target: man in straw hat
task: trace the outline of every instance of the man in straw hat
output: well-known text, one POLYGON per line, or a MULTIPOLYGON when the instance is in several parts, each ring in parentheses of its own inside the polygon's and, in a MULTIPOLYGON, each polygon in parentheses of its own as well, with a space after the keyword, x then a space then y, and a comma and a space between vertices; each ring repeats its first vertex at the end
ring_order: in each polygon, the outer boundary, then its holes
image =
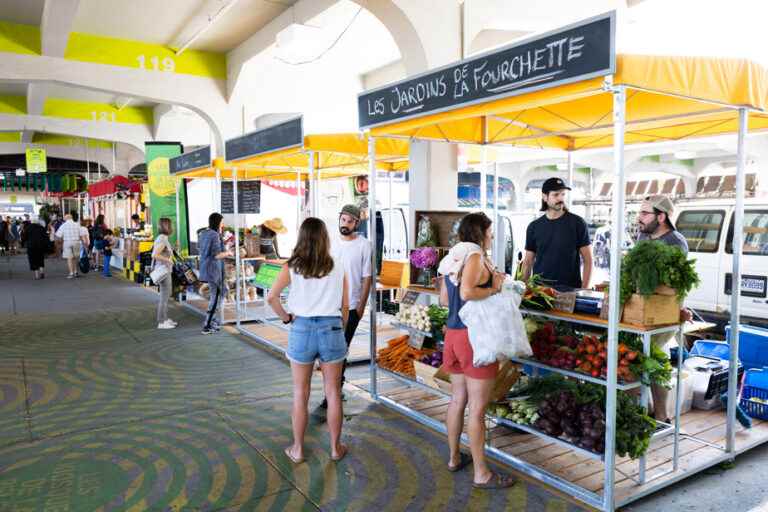
MULTIPOLYGON (((345 338, 348 348, 351 343, 359 323, 363 316, 365 311, 372 284, 371 256, 371 245, 369 240, 357 233, 357 229, 360 225, 362 213, 358 205, 348 204, 341 209, 338 222, 339 236, 332 239, 332 253, 335 262, 339 262, 344 266, 349 290, 349 315, 345 330, 345 338)), ((324 398, 316 413, 326 408, 328 404, 324 398)), ((345 379, 342 370, 342 386, 345 379)))

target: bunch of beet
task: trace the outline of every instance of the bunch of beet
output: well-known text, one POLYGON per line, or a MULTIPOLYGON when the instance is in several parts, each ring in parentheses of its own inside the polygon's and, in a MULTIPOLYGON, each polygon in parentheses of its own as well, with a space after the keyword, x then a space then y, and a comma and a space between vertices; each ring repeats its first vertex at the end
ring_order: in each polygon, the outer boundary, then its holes
POLYGON ((572 391, 561 391, 549 395, 540 403, 538 411, 539 417, 534 424, 536 428, 551 436, 558 437, 564 435, 572 442, 588 450, 599 453, 604 452, 605 422, 605 414, 597 404, 591 404, 579 405, 572 391))

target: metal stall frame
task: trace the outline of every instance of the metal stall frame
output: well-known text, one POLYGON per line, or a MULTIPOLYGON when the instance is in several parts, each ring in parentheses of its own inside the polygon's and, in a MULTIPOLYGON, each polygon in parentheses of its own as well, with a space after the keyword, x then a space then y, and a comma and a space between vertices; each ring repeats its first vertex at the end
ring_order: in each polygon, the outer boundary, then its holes
MULTIPOLYGON (((644 461, 641 461, 640 482, 652 482, 640 492, 617 501, 615 494, 616 448, 615 443, 617 392, 621 387, 617 382, 618 350, 618 332, 626 329, 620 328, 620 263, 611 266, 610 281, 608 331, 608 365, 606 382, 606 425, 604 481, 602 495, 590 491, 487 444, 485 449, 492 457, 510 464, 515 469, 569 494, 593 507, 610 512, 640 498, 723 461, 732 459, 738 454, 766 441, 762 439, 737 451, 735 440, 735 415, 738 387, 739 312, 741 294, 732 294, 730 311, 732 330, 729 373, 726 447, 717 446, 723 453, 695 467, 695 471, 685 471, 661 481, 656 480, 680 470, 678 465, 680 429, 680 374, 679 370, 674 426, 668 426, 666 432, 672 431, 675 438, 673 468, 649 479, 645 473, 644 461)), ((615 190, 612 202, 612 223, 619 242, 611 245, 611 261, 620 262, 620 248, 624 240, 623 215, 625 181, 624 157, 627 128, 627 90, 644 91, 642 87, 624 84, 614 85, 612 74, 603 78, 602 92, 611 94, 613 121, 599 128, 609 132, 613 136, 612 149, 614 157, 613 170, 615 190)), ((731 120, 725 112, 738 111, 738 157, 733 262, 733 283, 741 283, 742 234, 744 209, 744 189, 746 160, 744 142, 748 128, 748 112, 753 111, 764 114, 764 110, 751 107, 720 103, 718 109, 702 112, 674 114, 663 118, 637 119, 632 123, 675 120, 713 114, 720 116, 709 129, 713 130, 731 120)), ((421 385, 378 366, 375 359, 377 343, 376 334, 374 330, 370 334, 370 388, 372 397, 381 403, 423 424, 441 432, 446 432, 443 424, 395 400, 379 394, 377 379, 379 371, 411 385, 421 385)), ((374 137, 399 137, 453 142, 448 138, 419 136, 420 128, 415 123, 405 128, 416 131, 413 135, 387 133, 386 128, 371 131, 369 142, 371 157, 375 156, 374 137)), ((652 89, 650 92, 698 103, 713 104, 709 99, 683 95, 652 89)), ((376 294, 371 290, 371 324, 376 322, 376 294)), ((534 141, 543 136, 539 134, 512 138, 505 142, 527 139, 534 141)), ((677 331, 678 345, 683 341, 680 326, 671 326, 665 330, 677 331)), ((569 178, 573 173, 572 148, 568 152, 569 178)), ((558 136, 571 133, 564 130, 556 132, 545 132, 545 136, 558 136)), ((650 343, 650 335, 657 331, 643 332, 646 346, 650 343)), ((371 200, 371 216, 375 215, 375 200, 371 200)), ((486 145, 501 142, 484 140, 480 144, 486 145)), ((375 170, 372 165, 369 171, 371 178, 375 178, 375 170)), ((457 140, 463 143, 479 143, 471 140, 457 140)), ((375 253, 372 259, 374 267, 378 264, 375 253)), ((696 130, 691 136, 702 137, 696 130)), ((712 446, 704 440, 692 439, 712 446)), ((678 350, 678 363, 682 351, 678 350)), ((571 132, 583 131, 581 127, 571 132)), ((537 436, 543 434, 532 430, 537 436)), ((646 403, 647 395, 641 398, 646 403)))

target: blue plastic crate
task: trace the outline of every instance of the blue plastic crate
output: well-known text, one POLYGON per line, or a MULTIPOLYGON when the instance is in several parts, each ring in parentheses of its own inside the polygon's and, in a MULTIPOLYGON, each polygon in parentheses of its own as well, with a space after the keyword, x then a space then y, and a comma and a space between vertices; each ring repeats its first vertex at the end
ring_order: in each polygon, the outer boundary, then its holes
POLYGON ((730 360, 730 346, 728 343, 724 342, 708 340, 697 340, 694 344, 688 356, 700 356, 719 359, 722 360, 730 360))
POLYGON ((764 404, 750 400, 750 398, 758 398, 768 400, 768 373, 761 369, 751 369, 746 372, 740 403, 741 406, 749 416, 757 419, 768 420, 768 404, 764 404))
MULTIPOLYGON (((768 367, 768 329, 765 329, 743 324, 739 324, 739 358, 746 369, 759 368, 768 367)), ((730 342, 731 330, 731 326, 727 325, 725 329, 727 342, 730 342)))

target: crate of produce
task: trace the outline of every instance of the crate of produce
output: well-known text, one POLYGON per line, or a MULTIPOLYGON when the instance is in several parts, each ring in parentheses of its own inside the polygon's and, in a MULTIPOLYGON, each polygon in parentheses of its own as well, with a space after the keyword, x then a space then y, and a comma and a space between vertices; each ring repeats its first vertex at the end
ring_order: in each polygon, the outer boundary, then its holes
POLYGON ((638 294, 633 294, 624 305, 622 321, 627 324, 637 325, 646 327, 650 326, 674 324, 680 322, 680 305, 677 299, 674 295, 668 295, 654 294, 646 296, 638 294))
MULTIPOLYGON (((748 325, 739 324, 739 358, 746 369, 759 368, 768 367, 768 329, 760 328, 748 325)), ((726 340, 730 343, 731 333, 731 327, 730 324, 725 327, 726 335, 726 340)))
POLYGON ((750 417, 768 421, 768 373, 763 369, 751 369, 746 372, 744 380, 740 403, 740 405, 750 417))

